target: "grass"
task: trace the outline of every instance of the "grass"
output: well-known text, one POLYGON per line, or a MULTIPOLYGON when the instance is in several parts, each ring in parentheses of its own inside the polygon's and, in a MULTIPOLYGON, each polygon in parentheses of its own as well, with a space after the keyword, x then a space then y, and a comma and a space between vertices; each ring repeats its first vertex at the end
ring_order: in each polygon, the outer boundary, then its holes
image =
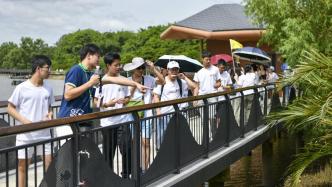
MULTIPOLYGON (((332 187, 332 166, 330 165, 326 165, 324 169, 320 170, 319 172, 313 173, 308 173, 304 174, 301 176, 300 187, 332 187)), ((289 182, 288 179, 285 183, 285 186, 289 186, 289 182)))

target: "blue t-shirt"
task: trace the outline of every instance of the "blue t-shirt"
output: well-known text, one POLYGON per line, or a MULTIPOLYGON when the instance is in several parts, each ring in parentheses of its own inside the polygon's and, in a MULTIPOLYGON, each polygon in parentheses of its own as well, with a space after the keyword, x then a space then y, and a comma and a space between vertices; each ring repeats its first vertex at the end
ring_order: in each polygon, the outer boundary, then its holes
MULTIPOLYGON (((62 100, 60 108, 58 115, 58 118, 68 117, 81 115, 93 112, 90 106, 90 99, 93 99, 94 94, 95 90, 94 88, 88 88, 90 89, 86 90, 83 94, 76 98, 72 100, 68 101, 64 99, 64 93, 62 100)), ((94 73, 83 68, 83 66, 79 65, 74 65, 68 72, 66 75, 65 80, 65 85, 67 84, 71 85, 75 87, 78 87, 84 84, 90 80, 90 78, 93 74, 94 73)))

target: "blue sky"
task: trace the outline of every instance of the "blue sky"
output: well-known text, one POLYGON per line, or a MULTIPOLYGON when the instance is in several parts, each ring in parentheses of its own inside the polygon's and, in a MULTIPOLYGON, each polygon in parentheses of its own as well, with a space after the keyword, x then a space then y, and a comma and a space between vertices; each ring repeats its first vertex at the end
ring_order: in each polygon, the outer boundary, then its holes
POLYGON ((41 38, 49 44, 52 45, 64 34, 76 31, 79 29, 85 29, 90 28, 101 32, 110 31, 127 30, 136 31, 140 28, 145 28, 148 26, 171 23, 182 20, 198 12, 215 4, 236 3, 241 3, 241 0, 188 0, 184 1, 178 0, 169 0, 165 1, 151 0, 0 0, 0 43, 11 41, 18 43, 22 36, 28 36, 34 38, 41 38))

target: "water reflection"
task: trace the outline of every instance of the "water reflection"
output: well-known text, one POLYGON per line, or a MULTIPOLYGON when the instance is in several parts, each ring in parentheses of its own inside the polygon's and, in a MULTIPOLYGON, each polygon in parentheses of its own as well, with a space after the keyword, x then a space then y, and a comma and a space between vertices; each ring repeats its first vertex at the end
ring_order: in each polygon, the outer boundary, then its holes
POLYGON ((210 180, 208 186, 213 187, 218 187, 223 186, 227 187, 231 187, 264 186, 282 186, 284 178, 284 174, 293 157, 298 146, 297 139, 293 136, 291 136, 285 133, 282 133, 278 136, 276 136, 263 144, 257 147, 252 151, 250 156, 245 156, 233 164, 232 164, 230 168, 222 172, 218 175, 210 180))

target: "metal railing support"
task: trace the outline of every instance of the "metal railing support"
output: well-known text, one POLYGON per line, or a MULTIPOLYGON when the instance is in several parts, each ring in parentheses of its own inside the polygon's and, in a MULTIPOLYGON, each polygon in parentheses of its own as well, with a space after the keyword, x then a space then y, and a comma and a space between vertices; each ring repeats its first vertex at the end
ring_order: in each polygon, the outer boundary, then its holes
POLYGON ((267 104, 268 94, 268 90, 266 86, 264 86, 265 91, 264 96, 264 115, 267 115, 267 104))
POLYGON ((230 129, 229 116, 230 114, 229 105, 231 105, 229 96, 228 95, 228 94, 225 95, 226 103, 226 112, 225 110, 226 115, 224 115, 226 123, 225 126, 226 124, 226 138, 225 136, 226 140, 225 145, 227 147, 229 147, 230 139, 230 129))
MULTIPOLYGON (((138 114, 138 111, 132 113, 134 120, 134 124, 133 129, 134 133, 133 142, 133 149, 132 153, 135 154, 132 156, 133 160, 133 177, 135 180, 135 186, 137 187, 141 186, 141 176, 140 159, 141 161, 140 155, 141 157, 140 148, 140 118, 138 114)), ((128 143, 130 143, 129 141, 128 143)))
MULTIPOLYGON (((262 109, 258 108, 256 104, 255 103, 256 102, 252 103, 252 105, 254 104, 254 112, 253 110, 254 114, 254 117, 255 121, 254 126, 254 130, 257 131, 258 127, 257 120, 258 118, 257 111, 262 109)), ((257 88, 254 88, 254 97, 253 101, 255 101, 255 99, 259 99, 258 100, 259 103, 260 94, 261 93, 259 93, 257 88)), ((251 110, 250 112, 252 112, 251 110)), ((260 103, 259 104, 260 106, 260 103)))
POLYGON ((72 144, 73 150, 72 154, 73 158, 73 172, 74 170, 73 177, 73 186, 75 186, 79 187, 80 179, 80 169, 78 155, 79 157, 78 151, 79 153, 79 124, 77 123, 73 124, 70 124, 71 128, 73 132, 72 144))
POLYGON ((208 101, 207 99, 203 99, 204 106, 203 107, 203 141, 206 149, 205 152, 204 158, 208 158, 209 156, 209 110, 208 101))
POLYGON ((245 133, 244 118, 244 94, 242 90, 240 93, 241 94, 241 98, 240 111, 240 124, 241 134, 241 138, 244 138, 245 137, 245 133))
MULTIPOLYGON (((176 162, 176 169, 175 173, 178 174, 180 173, 180 166, 181 168, 180 157, 181 157, 180 152, 181 141, 180 140, 180 134, 178 130, 175 130, 175 143, 174 147, 175 145, 176 162)), ((181 128, 180 125, 179 120, 180 110, 177 104, 173 105, 175 112, 176 119, 175 128, 178 129, 177 127, 181 128)))

